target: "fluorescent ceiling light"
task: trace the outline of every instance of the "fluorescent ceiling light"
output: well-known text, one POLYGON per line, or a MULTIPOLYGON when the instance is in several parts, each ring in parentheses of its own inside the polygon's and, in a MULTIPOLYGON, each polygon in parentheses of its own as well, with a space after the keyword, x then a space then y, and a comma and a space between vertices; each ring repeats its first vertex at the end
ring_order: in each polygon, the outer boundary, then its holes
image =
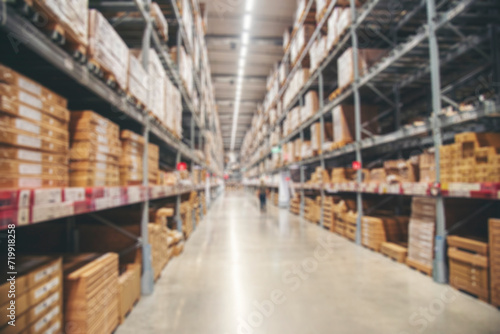
POLYGON ((244 76, 244 68, 240 68, 238 71, 238 77, 241 78, 244 76))
POLYGON ((241 52, 240 56, 242 57, 246 57, 248 51, 248 47, 246 46, 242 46, 241 51, 241 52))
POLYGON ((251 26, 251 22, 252 18, 251 14, 247 13, 248 14, 245 14, 243 22, 243 28, 246 32, 247 31, 249 30, 251 26))
POLYGON ((237 82, 240 86, 243 82, 243 77, 238 77, 237 82))
POLYGON ((251 12, 253 9, 254 4, 254 0, 246 0, 246 5, 245 9, 247 12, 251 12))
POLYGON ((242 44, 244 45, 248 45, 249 41, 249 33, 247 32, 243 32, 242 37, 242 44))
POLYGON ((239 68, 243 68, 245 67, 246 59, 244 58, 240 58, 239 61, 239 68))

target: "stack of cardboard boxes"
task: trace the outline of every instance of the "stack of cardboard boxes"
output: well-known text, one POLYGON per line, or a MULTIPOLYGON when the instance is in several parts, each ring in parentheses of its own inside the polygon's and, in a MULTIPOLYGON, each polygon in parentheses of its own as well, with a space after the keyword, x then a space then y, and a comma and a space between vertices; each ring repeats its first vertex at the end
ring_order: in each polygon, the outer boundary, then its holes
MULTIPOLYGON (((16 261, 16 281, 6 281, 9 277, 4 277, 0 290, 2 301, 0 307, 0 332, 6 334, 29 333, 60 333, 63 328, 63 313, 62 260, 58 258, 39 256, 17 256, 16 261)), ((2 277, 8 272, 13 270, 3 270, 2 277)))
POLYGON ((0 135, 0 170, 2 174, 0 181, 0 188, 25 188, 64 187, 68 186, 68 160, 69 138, 68 129, 69 113, 66 100, 39 84, 6 67, 0 65, 0 124, 2 128, 0 135))
POLYGON ((500 181, 500 134, 496 133, 469 133, 456 134, 454 144, 442 146, 440 149, 441 159, 440 163, 441 171, 441 180, 443 183, 454 182, 496 182, 500 181))
POLYGON ((485 302, 489 302, 489 294, 490 290, 489 281, 489 270, 488 243, 472 239, 456 236, 447 236, 450 275, 449 280, 452 287, 469 292, 485 302))
POLYGON ((491 304, 496 307, 500 307, 500 219, 489 219, 489 248, 490 266, 490 270, 491 304))
POLYGON ((154 185, 158 183, 159 171, 159 147, 156 145, 149 143, 148 144, 148 175, 149 183, 150 185, 154 185))
POLYGON ((407 263, 409 266, 431 275, 432 271, 434 255, 434 242, 435 230, 436 208, 436 203, 434 198, 414 197, 412 201, 411 216, 409 227, 408 254, 407 263))
POLYGON ((92 111, 75 111, 71 113, 70 129, 71 133, 70 166, 70 186, 77 187, 119 186, 119 167, 118 160, 121 153, 121 145, 119 137, 119 126, 92 111))
POLYGON ((120 159, 120 183, 122 186, 141 185, 143 181, 143 162, 142 164, 145 143, 143 137, 128 130, 122 130, 120 136, 122 143, 122 153, 120 159))
POLYGON ((64 257, 64 263, 63 267, 64 275, 64 329, 66 333, 112 333, 118 325, 119 315, 119 308, 118 304, 119 298, 118 284, 119 264, 118 253, 107 253, 103 255, 97 254, 83 254, 64 257))

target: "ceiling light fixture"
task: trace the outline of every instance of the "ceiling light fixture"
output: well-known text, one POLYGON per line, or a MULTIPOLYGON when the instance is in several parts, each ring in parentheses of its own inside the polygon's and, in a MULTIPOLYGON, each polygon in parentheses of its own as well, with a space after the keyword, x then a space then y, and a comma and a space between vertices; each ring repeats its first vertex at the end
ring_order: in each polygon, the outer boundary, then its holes
POLYGON ((242 46, 241 49, 240 57, 246 57, 248 51, 248 47, 246 46, 242 46))
POLYGON ((247 0, 246 2, 246 6, 245 8, 246 12, 251 12, 253 9, 254 4, 254 0, 247 0))
POLYGON ((244 46, 248 45, 249 41, 249 37, 250 37, 248 32, 243 32, 242 37, 242 43, 244 46))
POLYGON ((248 14, 245 14, 243 22, 243 28, 246 32, 247 31, 249 30, 251 26, 251 22, 252 18, 251 14, 247 13, 248 14))

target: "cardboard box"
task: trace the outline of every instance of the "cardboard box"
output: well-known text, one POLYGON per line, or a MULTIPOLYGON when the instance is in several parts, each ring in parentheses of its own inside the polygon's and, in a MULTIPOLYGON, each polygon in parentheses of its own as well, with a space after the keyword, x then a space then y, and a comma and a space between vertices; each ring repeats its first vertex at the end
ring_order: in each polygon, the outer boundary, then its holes
MULTIPOLYGON (((350 105, 339 105, 333 109, 333 138, 335 143, 349 143, 355 141, 354 106, 350 105)), ((363 123, 374 119, 378 113, 377 107, 363 105, 361 108, 361 122, 363 123)), ((375 134, 378 134, 378 123, 375 121, 369 124, 365 129, 375 134)), ((362 133, 362 139, 366 138, 366 134, 362 133)))

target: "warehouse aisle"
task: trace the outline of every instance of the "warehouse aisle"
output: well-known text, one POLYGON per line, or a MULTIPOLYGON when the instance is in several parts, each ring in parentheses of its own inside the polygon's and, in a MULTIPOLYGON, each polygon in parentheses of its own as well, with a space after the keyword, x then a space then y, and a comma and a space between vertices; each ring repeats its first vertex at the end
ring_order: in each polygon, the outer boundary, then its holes
POLYGON ((266 215, 258 211, 256 199, 244 192, 226 194, 216 202, 205 219, 188 242, 184 253, 169 264, 157 284, 153 295, 142 299, 117 332, 118 334, 159 333, 192 334, 240 334, 372 333, 411 334, 415 333, 498 334, 500 327, 500 312, 488 305, 454 290, 448 286, 435 284, 427 277, 311 224, 303 222, 286 211, 271 207, 266 215))

